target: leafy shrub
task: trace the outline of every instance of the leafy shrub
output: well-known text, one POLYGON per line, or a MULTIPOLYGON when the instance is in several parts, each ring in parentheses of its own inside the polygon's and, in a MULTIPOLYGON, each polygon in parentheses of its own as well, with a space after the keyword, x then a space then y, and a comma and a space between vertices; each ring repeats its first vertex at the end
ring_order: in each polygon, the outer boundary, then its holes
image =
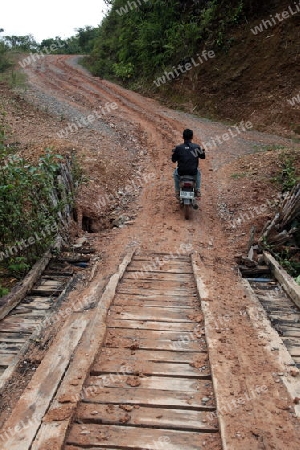
POLYGON ((0 298, 8 294, 9 290, 10 289, 5 288, 0 285, 0 298))
POLYGON ((32 265, 50 245, 57 233, 57 226, 58 216, 65 206, 67 201, 59 198, 54 194, 54 188, 59 167, 61 156, 53 154, 51 149, 47 149, 36 165, 31 165, 25 160, 15 155, 7 154, 6 149, 2 144, 0 159, 0 259, 11 274, 18 277, 24 275, 32 265))
POLYGON ((0 40, 0 72, 3 72, 11 66, 11 63, 8 56, 8 49, 4 42, 0 40))

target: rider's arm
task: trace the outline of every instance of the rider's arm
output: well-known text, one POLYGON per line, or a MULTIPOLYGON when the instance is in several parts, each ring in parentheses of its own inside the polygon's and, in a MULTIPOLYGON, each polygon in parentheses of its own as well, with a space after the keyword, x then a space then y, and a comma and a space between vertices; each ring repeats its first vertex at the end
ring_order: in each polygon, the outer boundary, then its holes
POLYGON ((177 148, 178 147, 174 148, 172 152, 172 156, 171 159, 172 157, 172 162, 174 163, 178 161, 178 155, 177 148))
POLYGON ((205 153, 205 149, 204 148, 199 146, 198 153, 199 158, 201 159, 205 159, 206 157, 205 153))

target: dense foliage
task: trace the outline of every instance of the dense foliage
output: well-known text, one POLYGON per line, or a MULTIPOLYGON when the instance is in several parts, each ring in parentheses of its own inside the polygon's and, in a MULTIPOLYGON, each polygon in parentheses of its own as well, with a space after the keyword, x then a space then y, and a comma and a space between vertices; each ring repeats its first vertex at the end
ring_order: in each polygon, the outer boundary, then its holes
POLYGON ((2 72, 6 70, 10 65, 10 62, 7 54, 8 50, 7 46, 1 41, 0 42, 0 72, 2 72))
POLYGON ((18 277, 24 274, 49 246, 58 230, 57 224, 59 212, 65 207, 65 201, 53 197, 53 189, 61 157, 52 153, 49 148, 40 158, 37 164, 33 165, 24 159, 11 152, 10 148, 5 146, 5 136, 4 117, 2 113, 0 124, 0 267, 4 268, 6 273, 10 273, 18 277))
POLYGON ((85 63, 95 75, 125 80, 129 78, 137 79, 148 78, 161 70, 176 65, 187 58, 192 57, 205 46, 206 49, 212 48, 227 51, 233 43, 226 32, 229 28, 254 17, 274 5, 275 1, 262 2, 255 0, 144 0, 127 1, 123 0, 106 0, 111 8, 99 28, 90 57, 86 59, 85 63))

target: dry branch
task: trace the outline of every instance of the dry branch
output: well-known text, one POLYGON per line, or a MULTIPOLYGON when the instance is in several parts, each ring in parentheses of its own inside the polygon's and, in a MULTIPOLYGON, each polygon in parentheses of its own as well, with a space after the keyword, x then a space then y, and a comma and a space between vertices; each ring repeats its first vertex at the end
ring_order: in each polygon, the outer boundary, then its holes
POLYGON ((278 247, 284 245, 295 245, 294 236, 300 229, 300 183, 298 183, 286 197, 283 201, 279 211, 275 215, 272 221, 267 224, 259 240, 259 244, 265 242, 273 247, 275 246, 274 250, 278 247))

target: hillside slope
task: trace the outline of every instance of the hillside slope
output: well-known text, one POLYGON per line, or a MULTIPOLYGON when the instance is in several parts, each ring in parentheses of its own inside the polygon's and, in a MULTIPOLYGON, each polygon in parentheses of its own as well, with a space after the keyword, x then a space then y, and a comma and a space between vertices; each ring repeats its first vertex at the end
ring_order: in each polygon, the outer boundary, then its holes
MULTIPOLYGON (((162 100, 173 106, 180 105, 187 111, 217 119, 232 121, 250 120, 257 129, 296 138, 300 133, 300 90, 299 81, 300 65, 299 61, 300 47, 300 14, 266 29, 256 35, 250 30, 262 25, 262 21, 258 20, 235 29, 229 37, 233 46, 226 52, 217 50, 215 58, 196 68, 189 73, 161 87, 155 89, 155 95, 162 100)), ((283 4, 279 10, 285 10, 283 4)), ((270 14, 264 20, 270 19, 270 14)))
POLYGON ((132 2, 132 6, 122 0, 112 0, 110 12, 99 28, 92 52, 85 63, 95 75, 118 82, 141 93, 156 98, 172 107, 184 109, 200 116, 228 122, 251 121, 256 129, 278 134, 298 140, 300 131, 300 90, 299 86, 300 20, 300 4, 286 0, 270 0, 263 2, 245 0, 241 1, 172 1, 132 2))

